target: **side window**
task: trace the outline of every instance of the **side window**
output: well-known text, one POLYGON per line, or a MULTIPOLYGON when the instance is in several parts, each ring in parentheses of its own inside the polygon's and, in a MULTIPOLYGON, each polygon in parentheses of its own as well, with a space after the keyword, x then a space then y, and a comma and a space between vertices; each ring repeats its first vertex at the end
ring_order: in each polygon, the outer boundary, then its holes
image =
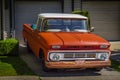
POLYGON ((34 24, 32 24, 31 27, 34 31, 35 30, 37 29, 37 26, 34 24))
POLYGON ((41 31, 42 19, 40 17, 37 22, 37 29, 41 31))
POLYGON ((44 31, 48 30, 48 21, 45 21, 44 24, 44 28, 43 26, 44 29, 42 30, 46 30, 44 31))

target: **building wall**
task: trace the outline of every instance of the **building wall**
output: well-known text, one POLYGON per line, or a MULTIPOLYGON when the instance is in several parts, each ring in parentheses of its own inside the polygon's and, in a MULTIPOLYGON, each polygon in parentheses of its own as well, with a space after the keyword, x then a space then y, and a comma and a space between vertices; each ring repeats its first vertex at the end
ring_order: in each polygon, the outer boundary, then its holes
POLYGON ((72 5, 71 4, 72 0, 64 0, 64 13, 71 13, 72 11, 72 5))
POLYGON ((5 29, 4 33, 4 37, 7 38, 9 35, 10 37, 10 25, 9 21, 10 23, 9 14, 9 10, 7 9, 5 9, 5 26, 4 31, 5 29))
POLYGON ((61 3, 60 0, 55 0, 53 1, 16 1, 15 4, 15 36, 18 40, 19 38, 20 43, 23 43, 22 32, 24 22, 25 23, 32 24, 36 24, 37 18, 38 18, 38 14, 43 13, 61 13, 62 11, 61 3))
MULTIPOLYGON (((90 15, 91 22, 91 26, 95 27, 95 33, 109 40, 120 40, 120 26, 119 28, 120 24, 119 22, 120 20, 120 9, 119 11, 120 7, 120 1, 103 1, 87 0, 82 0, 83 1, 82 4, 82 9, 85 10, 89 11, 90 15)), ((36 3, 34 3, 34 2, 38 1, 36 2, 52 2, 54 3, 56 1, 63 1, 63 5, 62 3, 61 7, 55 9, 60 9, 62 8, 64 9, 60 12, 64 11, 62 12, 67 13, 71 13, 73 9, 74 10, 81 10, 81 0, 45 0, 46 1, 42 0, 14 0, 18 2, 17 5, 15 2, 15 9, 18 11, 16 12, 15 10, 15 22, 15 27, 17 27, 16 32, 20 32, 18 33, 16 33, 16 35, 20 34, 21 31, 19 29, 18 25, 22 23, 18 22, 16 22, 17 21, 21 20, 22 21, 26 23, 27 21, 25 22, 24 20, 26 19, 19 19, 26 15, 28 15, 23 12, 22 14, 20 10, 23 10, 16 7, 20 6, 21 6, 21 7, 32 1, 33 1, 33 3, 34 4, 30 4, 32 9, 33 8, 35 4, 36 7, 36 3), (19 2, 25 2, 23 1, 27 1, 26 3, 22 4, 19 5, 19 2), (75 3, 72 3, 73 2, 75 3)), ((10 21, 9 20, 10 17, 9 12, 9 8, 6 7, 5 12, 5 31, 9 32, 7 33, 9 34, 10 21)), ((39 12, 35 10, 37 9, 32 10, 33 13, 37 13, 39 12)), ((43 10, 45 9, 41 9, 41 11, 41 12, 45 12, 47 11, 42 11, 43 10)), ((27 10, 31 10, 29 9, 24 10, 30 12, 27 10)), ((37 18, 37 15, 34 16, 36 16, 35 18, 37 18)), ((47 9, 47 5, 45 5, 46 7, 47 9)), ((34 19, 34 17, 30 17, 34 19)), ((33 22, 37 22, 35 21, 33 20, 33 22)), ((22 8, 24 9, 27 7, 23 8, 25 7, 22 8)), ((49 13, 50 11, 50 10, 48 11, 49 13)), ((52 8, 54 9, 56 8, 52 8)), ((28 20, 30 20, 29 18, 28 20)))
POLYGON ((74 0, 74 10, 81 10, 81 0, 74 0))
POLYGON ((83 10, 87 10, 89 12, 91 21, 91 26, 95 27, 95 29, 94 33, 95 33, 103 37, 108 40, 120 40, 120 1, 83 1, 83 10))

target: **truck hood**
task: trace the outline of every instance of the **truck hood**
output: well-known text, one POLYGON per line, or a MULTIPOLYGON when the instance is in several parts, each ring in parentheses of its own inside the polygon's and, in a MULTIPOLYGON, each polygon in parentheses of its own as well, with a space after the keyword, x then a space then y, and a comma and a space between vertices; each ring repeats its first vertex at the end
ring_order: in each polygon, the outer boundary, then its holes
POLYGON ((77 46, 82 45, 103 45, 101 44, 107 45, 111 45, 106 40, 94 34, 86 32, 87 33, 81 32, 44 32, 39 34, 48 45, 61 45, 70 46, 70 45, 74 46, 79 45, 77 46))

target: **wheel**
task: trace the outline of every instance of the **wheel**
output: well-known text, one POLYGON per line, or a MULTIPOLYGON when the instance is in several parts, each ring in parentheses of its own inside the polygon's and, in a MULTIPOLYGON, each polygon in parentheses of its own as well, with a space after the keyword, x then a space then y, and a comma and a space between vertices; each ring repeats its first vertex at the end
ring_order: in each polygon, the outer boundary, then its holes
POLYGON ((50 72, 52 70, 50 69, 45 66, 45 62, 46 61, 42 60, 42 68, 44 72, 50 72))
POLYGON ((48 72, 52 70, 48 68, 47 68, 45 64, 45 59, 43 51, 41 51, 40 54, 40 56, 43 56, 39 58, 42 60, 42 68, 44 72, 48 72))
POLYGON ((32 51, 27 41, 27 48, 28 52, 32 52, 32 51))

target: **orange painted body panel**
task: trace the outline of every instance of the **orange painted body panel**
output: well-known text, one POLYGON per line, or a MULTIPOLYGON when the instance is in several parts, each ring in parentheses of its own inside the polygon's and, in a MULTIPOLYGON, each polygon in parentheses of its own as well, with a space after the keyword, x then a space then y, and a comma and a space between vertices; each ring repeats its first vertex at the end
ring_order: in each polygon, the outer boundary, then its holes
POLYGON ((97 45, 103 44, 110 45, 107 41, 100 37, 94 34, 86 32, 87 33, 79 32, 58 32, 54 33, 48 32, 45 32, 41 33, 41 35, 45 40, 47 43, 51 45, 52 44, 67 45, 92 45, 90 44, 94 45, 98 44, 97 45))
MULTIPOLYGON (((48 56, 48 52, 51 51, 58 51, 51 48, 52 45, 60 45, 61 47, 62 48, 58 50, 65 50, 69 51, 71 50, 75 51, 80 50, 87 50, 85 51, 94 50, 92 51, 96 50, 104 50, 111 51, 109 50, 110 44, 106 40, 96 35, 89 32, 41 32, 37 30, 33 30, 30 26, 30 24, 24 24, 23 27, 23 37, 27 42, 30 47, 35 55, 39 58, 42 55, 39 55, 40 51, 40 49, 42 49, 44 53, 46 64, 47 67, 50 68, 88 68, 101 67, 105 67, 110 65, 110 61, 109 60, 105 61, 86 61, 81 64, 77 64, 78 63, 74 61, 68 62, 63 61, 65 62, 60 61, 62 62, 53 62, 49 61, 48 56), (101 45, 103 45, 101 44, 108 45, 108 48, 105 49, 101 49, 100 46, 101 45), (73 46, 77 46, 77 48, 75 47, 73 46), (70 46, 69 48, 67 47, 70 46)), ((79 63, 79 61, 77 62, 79 63)))

